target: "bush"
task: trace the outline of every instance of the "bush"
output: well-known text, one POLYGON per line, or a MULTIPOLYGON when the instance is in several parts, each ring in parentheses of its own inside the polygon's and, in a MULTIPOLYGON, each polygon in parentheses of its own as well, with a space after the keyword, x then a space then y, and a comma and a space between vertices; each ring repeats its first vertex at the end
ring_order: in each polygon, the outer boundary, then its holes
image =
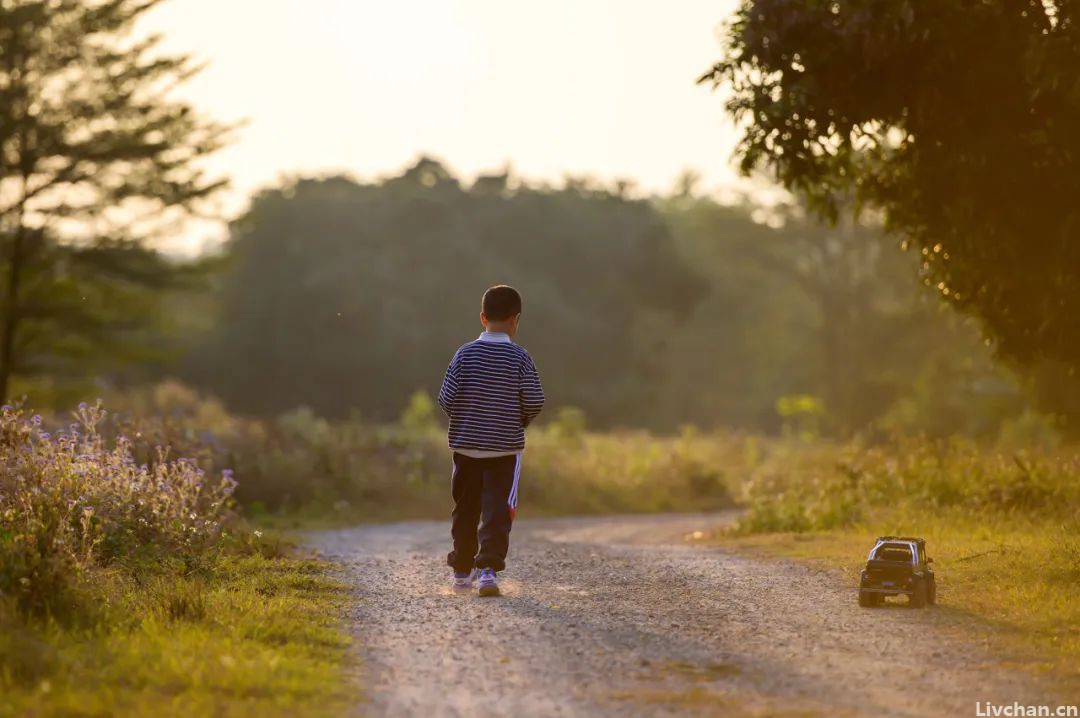
MULTIPOLYGON (((353 519, 443 517, 449 509, 450 452, 432 400, 420 391, 411 397, 398 423, 377 425, 357 419, 329 421, 302 407, 272 420, 256 420, 229 415, 216 400, 204 398, 178 384, 169 382, 119 399, 129 408, 110 423, 111 432, 136 437, 133 449, 138 456, 152 457, 157 445, 169 446, 213 469, 235 468, 238 502, 257 513, 299 510, 353 519)), ((729 435, 704 435, 689 429, 677 437, 658 437, 645 432, 589 433, 583 411, 566 406, 529 431, 522 487, 522 513, 576 513, 704 510, 733 505, 735 482, 742 478, 744 463, 753 461, 755 440, 729 435)))
POLYGON ((934 441, 907 439, 880 446, 818 444, 813 447, 776 452, 745 486, 749 510, 738 526, 742 532, 795 532, 846 527, 865 522, 887 510, 890 515, 913 517, 953 509, 972 515, 987 515, 1067 521, 1075 520, 1080 493, 1076 478, 1080 471, 1080 454, 1070 450, 1014 451, 1005 446, 991 447, 967 440, 934 441))
MULTIPOLYGON (((639 431, 592 433, 581 410, 566 407, 549 412, 529 433, 522 478, 522 515, 662 511, 705 511, 745 504, 743 531, 810 531, 849 526, 870 521, 882 506, 913 514, 947 509, 1013 515, 1038 513, 1066 518, 1070 507, 1080 505, 1080 456, 1051 439, 1040 443, 1018 440, 1019 428, 993 446, 965 439, 891 438, 878 443, 808 440, 812 427, 802 426, 780 440, 686 428, 678 436, 666 437, 639 431)), ((234 466, 240 483, 236 499, 261 511, 304 508, 352 519, 442 517, 448 510, 449 453, 430 398, 414 394, 399 424, 375 425, 358 420, 328 421, 303 408, 268 422, 228 415, 218 402, 169 383, 127 398, 131 413, 114 419, 109 431, 133 437, 132 452, 153 461, 157 445, 167 445, 217 471, 234 466)), ((791 416, 815 415, 817 403, 805 397, 788 400, 791 416)), ((1033 420, 1024 425, 1029 433, 1047 425, 1033 420)))
POLYGON ((236 483, 227 472, 212 481, 190 459, 170 459, 167 449, 159 449, 151 462, 137 464, 130 441, 122 435, 109 442, 97 430, 106 416, 101 406, 80 406, 74 422, 54 432, 45 431, 41 417, 10 406, 0 409, 0 534, 0 595, 12 597, 22 612, 60 613, 71 599, 71 591, 87 571, 125 562, 135 563, 165 555, 188 566, 195 565, 217 545, 236 483))

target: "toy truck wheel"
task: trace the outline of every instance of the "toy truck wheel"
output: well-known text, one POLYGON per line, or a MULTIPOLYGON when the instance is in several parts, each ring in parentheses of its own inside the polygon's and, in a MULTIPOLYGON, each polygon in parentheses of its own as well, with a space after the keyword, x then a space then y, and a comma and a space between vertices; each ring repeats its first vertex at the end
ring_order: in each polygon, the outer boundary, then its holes
POLYGON ((874 607, 880 605, 880 596, 874 593, 860 590, 859 595, 858 602, 861 607, 874 607))
POLYGON ((936 580, 930 580, 929 587, 927 593, 927 603, 930 605, 936 605, 936 580))
POLYGON ((927 604, 928 595, 926 582, 923 580, 918 580, 915 585, 912 592, 909 597, 909 606, 913 608, 924 608, 927 604))

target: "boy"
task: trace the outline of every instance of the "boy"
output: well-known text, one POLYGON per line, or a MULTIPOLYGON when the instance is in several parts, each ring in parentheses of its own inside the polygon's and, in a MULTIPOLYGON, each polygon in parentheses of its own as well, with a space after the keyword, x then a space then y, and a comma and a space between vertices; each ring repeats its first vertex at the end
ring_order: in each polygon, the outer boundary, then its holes
POLYGON ((453 590, 461 592, 472 590, 474 578, 478 578, 479 596, 499 596, 496 572, 504 569, 512 521, 516 510, 521 457, 524 446, 524 429, 540 412, 545 401, 538 373, 527 350, 513 343, 523 307, 519 293, 510 286, 500 285, 489 288, 483 295, 480 320, 485 330, 478 339, 462 346, 455 354, 447 370, 437 402, 450 418, 448 437, 453 454, 452 494, 455 504, 452 520, 453 549, 446 559, 454 571, 453 590))

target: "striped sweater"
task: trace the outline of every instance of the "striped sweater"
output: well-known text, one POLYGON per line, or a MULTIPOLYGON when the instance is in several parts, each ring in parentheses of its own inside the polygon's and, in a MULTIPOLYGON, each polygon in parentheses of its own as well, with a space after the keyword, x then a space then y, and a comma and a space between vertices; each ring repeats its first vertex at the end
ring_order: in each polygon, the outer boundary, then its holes
POLYGON ((508 334, 485 332, 478 339, 462 346, 455 354, 447 370, 438 398, 439 405, 450 418, 448 437, 450 449, 475 456, 496 456, 516 453, 524 449, 524 429, 540 412, 544 403, 544 395, 536 368, 528 352, 511 341, 508 334))

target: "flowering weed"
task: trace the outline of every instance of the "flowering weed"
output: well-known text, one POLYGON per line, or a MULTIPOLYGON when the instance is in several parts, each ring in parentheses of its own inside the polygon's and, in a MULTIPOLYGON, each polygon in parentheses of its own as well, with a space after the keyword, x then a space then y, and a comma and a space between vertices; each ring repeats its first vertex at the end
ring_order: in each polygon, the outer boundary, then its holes
POLYGON ((166 558, 192 567, 217 549, 236 484, 228 475, 210 479, 190 459, 170 459, 166 450, 160 450, 152 463, 137 464, 129 440, 122 436, 107 442, 97 430, 106 415, 101 406, 81 405, 70 425, 47 432, 40 417, 11 406, 0 409, 0 595, 11 597, 22 612, 58 614, 70 598, 70 591, 89 570, 150 558, 166 558))

